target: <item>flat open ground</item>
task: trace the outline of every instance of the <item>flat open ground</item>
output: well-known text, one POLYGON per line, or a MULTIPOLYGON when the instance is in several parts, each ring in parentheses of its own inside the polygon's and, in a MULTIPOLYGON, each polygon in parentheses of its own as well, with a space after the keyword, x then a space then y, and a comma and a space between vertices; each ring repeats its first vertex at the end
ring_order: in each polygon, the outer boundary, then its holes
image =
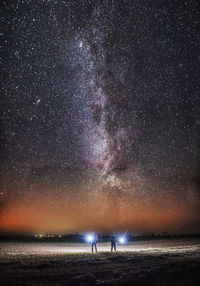
POLYGON ((58 285, 156 285, 200 285, 200 239, 193 239, 174 239, 162 240, 140 241, 134 242, 118 247, 118 253, 110 254, 110 243, 98 243, 99 254, 91 254, 89 245, 76 243, 0 243, 0 285, 58 285))

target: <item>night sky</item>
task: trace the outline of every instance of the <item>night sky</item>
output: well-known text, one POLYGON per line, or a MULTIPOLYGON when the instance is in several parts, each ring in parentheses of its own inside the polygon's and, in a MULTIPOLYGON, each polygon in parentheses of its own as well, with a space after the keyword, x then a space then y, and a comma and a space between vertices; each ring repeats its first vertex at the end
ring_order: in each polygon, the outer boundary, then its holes
POLYGON ((4 232, 11 231, 77 232, 86 230, 110 231, 127 229, 137 233, 167 232, 174 233, 192 233, 200 232, 200 181, 199 177, 200 161, 199 151, 200 107, 200 82, 199 78, 200 46, 200 7, 198 0, 133 0, 72 1, 62 0, 9 0, 1 2, 0 28, 1 64, 1 109, 0 152, 0 229, 4 232))

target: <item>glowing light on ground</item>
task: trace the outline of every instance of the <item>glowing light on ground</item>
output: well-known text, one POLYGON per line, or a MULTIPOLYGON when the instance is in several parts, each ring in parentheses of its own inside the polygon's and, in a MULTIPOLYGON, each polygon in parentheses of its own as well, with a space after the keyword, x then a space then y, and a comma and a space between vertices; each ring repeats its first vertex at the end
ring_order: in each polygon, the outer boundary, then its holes
MULTIPOLYGON (((50 254, 55 255, 71 253, 91 253, 91 246, 87 244, 83 243, 35 243, 1 243, 0 257, 5 255, 10 256, 15 256, 22 255, 26 256, 35 255, 45 256, 50 254)), ((199 240, 195 241, 190 241, 186 239, 175 240, 168 240, 146 241, 130 242, 125 245, 121 244, 117 245, 117 252, 125 252, 140 253, 142 252, 150 254, 163 253, 163 254, 170 253, 174 253, 179 254, 188 252, 193 252, 200 251, 200 244, 199 240)), ((110 252, 110 242, 103 243, 97 243, 98 252, 110 252)))

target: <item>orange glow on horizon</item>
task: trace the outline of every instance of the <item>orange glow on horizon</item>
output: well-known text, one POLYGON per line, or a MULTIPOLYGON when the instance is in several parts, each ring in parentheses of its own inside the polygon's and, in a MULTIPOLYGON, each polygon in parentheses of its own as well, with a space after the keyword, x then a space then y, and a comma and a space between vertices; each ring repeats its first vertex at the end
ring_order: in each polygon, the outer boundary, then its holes
POLYGON ((105 194, 93 200, 88 197, 80 200, 60 197, 57 195, 48 195, 48 201, 43 193, 39 198, 35 194, 29 195, 29 200, 26 202, 19 200, 6 205, 0 219, 0 228, 5 231, 51 232, 59 233, 60 232, 68 233, 94 229, 102 231, 123 230, 127 229, 139 232, 160 232, 165 230, 175 232, 181 231, 185 227, 193 223, 197 218, 197 208, 184 202, 180 202, 178 206, 171 198, 162 203, 155 200, 144 202, 140 196, 126 200, 122 198, 113 199, 109 195, 105 194))

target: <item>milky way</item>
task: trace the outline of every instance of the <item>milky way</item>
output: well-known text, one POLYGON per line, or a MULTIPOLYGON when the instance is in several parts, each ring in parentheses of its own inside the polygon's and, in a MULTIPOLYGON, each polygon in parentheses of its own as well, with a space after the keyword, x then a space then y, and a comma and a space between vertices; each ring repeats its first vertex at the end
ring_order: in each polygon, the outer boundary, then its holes
POLYGON ((82 229, 112 230, 129 228, 141 232, 156 231, 199 232, 199 127, 200 123, 199 104, 199 2, 194 0, 182 1, 68 1, 48 0, 44 1, 1 1, 1 68, 2 72, 1 135, 1 143, 0 228, 5 229, 31 230, 40 229, 49 230, 78 231, 82 229))

